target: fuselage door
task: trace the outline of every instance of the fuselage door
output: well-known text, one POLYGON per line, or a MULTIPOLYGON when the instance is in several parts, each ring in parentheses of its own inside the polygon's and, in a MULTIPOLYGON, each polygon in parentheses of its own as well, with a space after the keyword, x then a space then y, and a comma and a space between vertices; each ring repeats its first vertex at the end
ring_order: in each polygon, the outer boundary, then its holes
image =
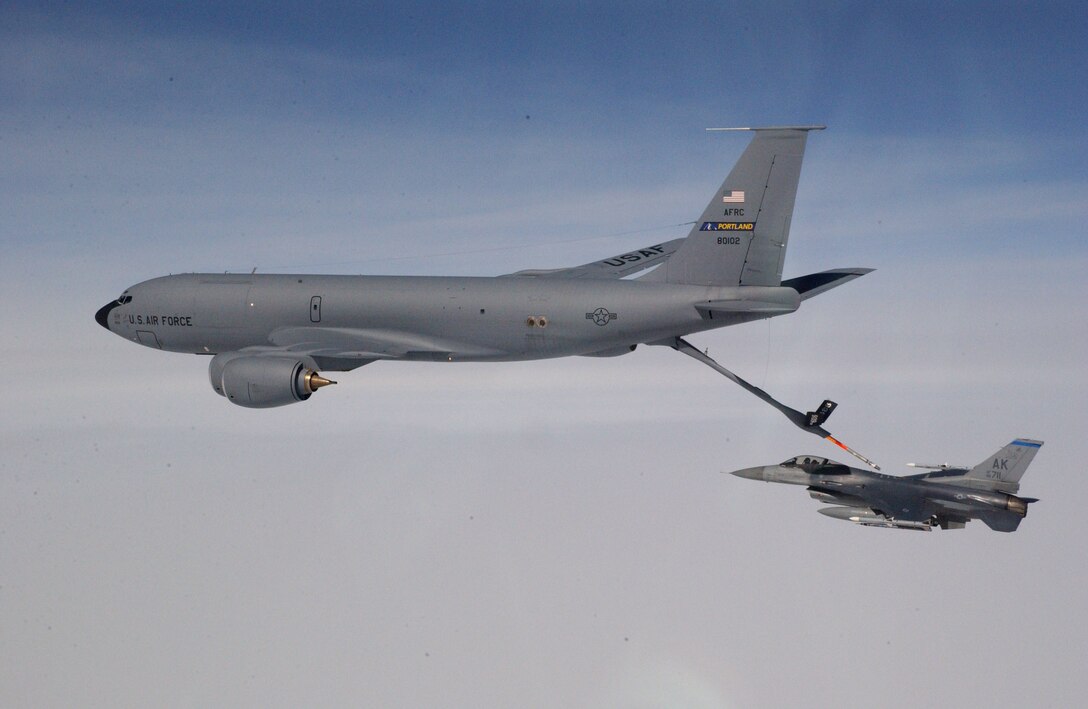
POLYGON ((312 296, 310 303, 310 318, 311 322, 317 323, 321 321, 321 304, 322 296, 312 296))
POLYGON ((156 334, 153 331, 137 330, 136 335, 138 342, 143 345, 154 348, 161 349, 162 346, 156 334))

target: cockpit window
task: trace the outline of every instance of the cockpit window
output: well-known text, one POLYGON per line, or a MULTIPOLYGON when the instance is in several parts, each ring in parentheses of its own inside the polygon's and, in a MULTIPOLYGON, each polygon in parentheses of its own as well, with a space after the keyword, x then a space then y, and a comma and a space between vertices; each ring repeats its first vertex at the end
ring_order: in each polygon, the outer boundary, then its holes
POLYGON ((825 458, 811 455, 797 456, 786 461, 781 464, 782 467, 794 467, 815 468, 827 465, 829 461, 825 458))
POLYGON ((129 303, 132 299, 132 295, 124 294, 118 298, 118 304, 123 305, 129 303))

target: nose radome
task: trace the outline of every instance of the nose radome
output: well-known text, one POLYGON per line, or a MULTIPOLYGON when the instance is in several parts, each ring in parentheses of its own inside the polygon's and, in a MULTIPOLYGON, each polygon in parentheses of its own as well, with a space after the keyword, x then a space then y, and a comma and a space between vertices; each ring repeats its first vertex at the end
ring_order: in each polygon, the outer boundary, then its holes
POLYGON ((764 466, 760 466, 758 467, 747 468, 731 472, 731 474, 739 477, 756 480, 765 480, 764 470, 764 466))
POLYGON ((95 315, 95 319, 103 328, 110 329, 108 319, 110 312, 119 305, 118 301, 113 300, 98 310, 95 315))

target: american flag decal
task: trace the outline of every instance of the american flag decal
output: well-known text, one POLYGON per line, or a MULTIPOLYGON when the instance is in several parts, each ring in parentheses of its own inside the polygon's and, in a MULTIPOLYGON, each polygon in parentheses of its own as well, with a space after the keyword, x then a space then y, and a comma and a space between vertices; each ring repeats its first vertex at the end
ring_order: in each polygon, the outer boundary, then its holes
POLYGON ((725 191, 723 195, 722 201, 727 204, 736 203, 743 203, 745 200, 745 194, 743 190, 733 190, 729 191, 725 191))

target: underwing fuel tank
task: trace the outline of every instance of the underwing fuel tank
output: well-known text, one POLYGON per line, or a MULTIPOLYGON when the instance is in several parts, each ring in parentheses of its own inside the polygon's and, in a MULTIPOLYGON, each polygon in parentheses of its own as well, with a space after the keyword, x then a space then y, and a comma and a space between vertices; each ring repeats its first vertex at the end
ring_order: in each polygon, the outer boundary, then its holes
POLYGON ((818 509, 821 514, 837 519, 847 520, 863 526, 909 529, 924 531, 931 531, 931 525, 925 522, 921 522, 891 519, 879 514, 868 508, 858 507, 831 506, 818 509))

